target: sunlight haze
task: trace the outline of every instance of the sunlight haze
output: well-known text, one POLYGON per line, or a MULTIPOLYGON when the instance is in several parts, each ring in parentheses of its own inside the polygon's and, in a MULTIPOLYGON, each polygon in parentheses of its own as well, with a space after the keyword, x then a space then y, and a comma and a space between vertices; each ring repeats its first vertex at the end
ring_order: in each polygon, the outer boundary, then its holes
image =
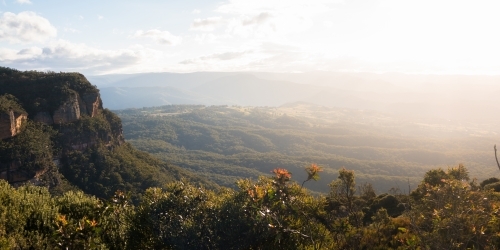
POLYGON ((497 147, 500 143, 500 0, 120 0, 0 0, 0 249, 254 249, 500 249, 500 162, 497 147))

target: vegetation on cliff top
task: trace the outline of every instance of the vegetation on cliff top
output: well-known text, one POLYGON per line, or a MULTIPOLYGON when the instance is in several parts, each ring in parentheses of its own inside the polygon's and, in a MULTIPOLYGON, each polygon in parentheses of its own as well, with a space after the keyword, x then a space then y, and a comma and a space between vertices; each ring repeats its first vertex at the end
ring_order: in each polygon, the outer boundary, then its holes
POLYGON ((11 110, 19 113, 26 114, 26 112, 19 103, 19 102, 15 96, 8 94, 3 94, 5 95, 0 95, 0 113, 5 113, 11 110))
POLYGON ((85 93, 98 93, 98 89, 94 86, 80 73, 63 73, 32 71, 20 71, 13 69, 4 67, 0 67, 0 94, 7 93, 14 96, 18 99, 20 104, 31 117, 40 111, 47 112, 52 112, 62 105, 72 94, 77 93, 81 96, 85 93))

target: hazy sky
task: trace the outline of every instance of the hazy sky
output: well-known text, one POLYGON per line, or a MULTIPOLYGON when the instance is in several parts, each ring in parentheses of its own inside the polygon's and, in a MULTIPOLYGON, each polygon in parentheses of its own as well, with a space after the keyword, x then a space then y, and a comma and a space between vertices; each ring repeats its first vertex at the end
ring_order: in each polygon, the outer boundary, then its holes
POLYGON ((0 65, 14 68, 62 71, 78 71, 88 74, 149 72, 244 71, 296 72, 317 70, 456 74, 500 74, 500 0, 418 0, 414 1, 396 0, 227 0, 220 1, 204 0, 143 0, 139 1, 123 0, 78 1, 62 0, 0 0, 0 65))

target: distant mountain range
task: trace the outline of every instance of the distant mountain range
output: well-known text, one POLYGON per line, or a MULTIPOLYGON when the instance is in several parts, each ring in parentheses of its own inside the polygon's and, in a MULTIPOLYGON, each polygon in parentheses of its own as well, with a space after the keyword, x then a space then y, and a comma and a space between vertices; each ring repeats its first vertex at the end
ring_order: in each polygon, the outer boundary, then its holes
POLYGON ((147 73, 123 75, 105 75, 88 77, 91 83, 99 87, 105 108, 114 109, 138 108, 174 104, 230 105, 249 106, 277 106, 300 101, 330 107, 340 107, 380 111, 420 119, 436 119, 460 122, 493 123, 500 122, 500 105, 496 102, 500 92, 500 76, 464 76, 388 74, 319 72, 299 73, 227 72, 198 72, 194 73, 147 73))

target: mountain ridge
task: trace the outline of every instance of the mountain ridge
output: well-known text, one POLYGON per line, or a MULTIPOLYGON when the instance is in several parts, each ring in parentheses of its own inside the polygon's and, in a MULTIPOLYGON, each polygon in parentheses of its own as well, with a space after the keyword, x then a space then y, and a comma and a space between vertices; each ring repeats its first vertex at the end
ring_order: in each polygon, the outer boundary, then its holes
POLYGON ((279 106, 290 102, 303 101, 317 105, 368 110, 387 113, 407 118, 429 121, 444 119, 460 123, 467 123, 472 118, 479 123, 486 124, 491 127, 500 122, 500 118, 491 114, 500 112, 496 98, 500 92, 500 86, 496 83, 500 80, 500 76, 436 75, 411 75, 391 73, 380 74, 368 73, 308 72, 304 73, 227 72, 198 72, 194 73, 152 73, 156 79, 148 78, 149 73, 125 76, 135 81, 122 81, 123 75, 109 75, 97 77, 95 83, 102 86, 102 98, 108 103, 117 104, 109 107, 114 110, 120 109, 182 104, 254 106, 279 106), (132 88, 126 97, 106 88, 113 86, 132 88), (161 97, 149 96, 146 87, 157 86, 156 94, 163 93, 161 97), (113 78, 112 84, 99 81, 103 78, 113 78), (171 91, 160 87, 176 87, 171 91), (145 97, 134 99, 133 95, 145 97), (121 101, 130 97, 130 102, 121 101))

